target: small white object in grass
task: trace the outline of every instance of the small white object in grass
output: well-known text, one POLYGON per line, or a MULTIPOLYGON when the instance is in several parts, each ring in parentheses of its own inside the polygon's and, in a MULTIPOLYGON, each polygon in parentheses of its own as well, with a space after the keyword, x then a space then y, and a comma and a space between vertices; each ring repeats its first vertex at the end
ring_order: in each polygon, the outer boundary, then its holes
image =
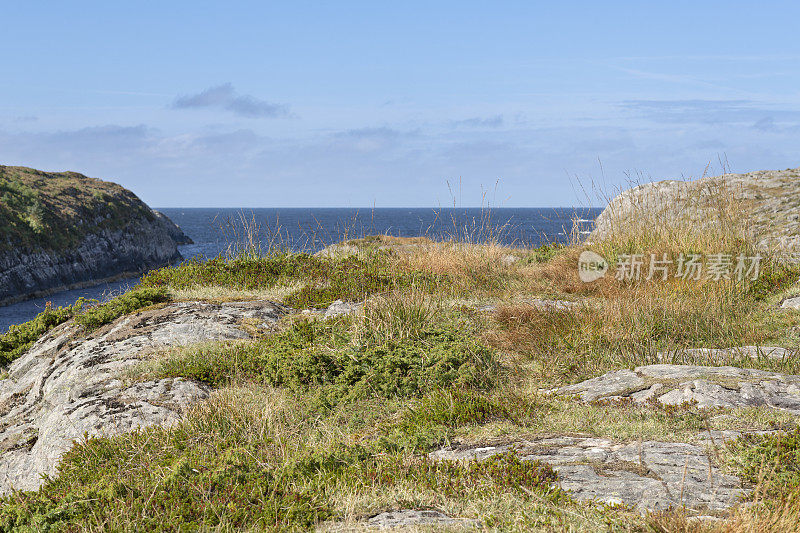
POLYGON ((600 255, 595 252, 588 250, 584 250, 580 255, 578 261, 578 270, 579 276, 582 281, 587 283, 595 281, 605 276, 608 269, 608 262, 600 255))
POLYGON ((794 297, 788 298, 782 301, 780 305, 781 308, 786 309, 800 310, 800 296, 796 296, 794 297))

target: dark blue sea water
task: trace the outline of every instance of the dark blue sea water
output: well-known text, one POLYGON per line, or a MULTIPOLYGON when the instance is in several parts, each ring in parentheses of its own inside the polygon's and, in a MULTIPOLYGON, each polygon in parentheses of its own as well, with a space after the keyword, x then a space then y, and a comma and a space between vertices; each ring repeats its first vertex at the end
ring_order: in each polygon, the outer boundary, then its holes
MULTIPOLYGON (((332 208, 267 208, 251 209, 229 208, 158 208, 184 230, 195 244, 180 247, 181 254, 187 259, 192 257, 211 258, 253 244, 265 251, 271 247, 278 246, 298 251, 316 251, 330 244, 346 239, 375 234, 398 236, 426 236, 435 240, 452 239, 480 242, 493 238, 505 244, 523 247, 534 247, 549 242, 567 242, 572 238, 573 222, 578 221, 578 231, 587 231, 602 209, 596 208, 497 208, 487 209, 455 208, 390 208, 368 209, 332 208)), ((80 296, 103 300, 125 291, 139 281, 134 278, 64 292, 0 308, 0 332, 5 332, 10 325, 29 320, 42 310, 48 300, 55 306, 72 304, 80 296)))

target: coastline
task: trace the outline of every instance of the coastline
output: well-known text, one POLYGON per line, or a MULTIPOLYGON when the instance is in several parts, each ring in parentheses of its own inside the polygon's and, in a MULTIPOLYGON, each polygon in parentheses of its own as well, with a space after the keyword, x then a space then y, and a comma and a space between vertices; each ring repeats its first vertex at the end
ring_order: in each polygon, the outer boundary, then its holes
MULTIPOLYGON (((106 283, 109 283, 137 277, 152 269, 149 268, 138 271, 128 271, 115 275, 96 279, 88 280, 37 291, 4 299, 0 299, 0 307, 3 307, 27 301, 52 295, 61 292, 85 288, 106 283)), ((173 263, 165 263, 160 267, 169 266, 173 263)))

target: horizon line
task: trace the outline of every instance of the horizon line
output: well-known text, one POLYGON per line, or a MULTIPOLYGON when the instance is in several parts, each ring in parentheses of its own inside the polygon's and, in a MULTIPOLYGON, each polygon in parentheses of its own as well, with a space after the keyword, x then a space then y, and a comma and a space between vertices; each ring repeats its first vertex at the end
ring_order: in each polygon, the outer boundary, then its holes
POLYGON ((606 207, 594 206, 550 206, 508 207, 463 206, 454 207, 406 206, 394 206, 378 207, 374 206, 366 207, 342 207, 320 206, 295 206, 289 207, 267 206, 256 207, 248 206, 154 206, 150 208, 157 210, 162 209, 333 209, 364 210, 368 211, 382 209, 430 209, 434 210, 441 209, 480 209, 488 211, 499 210, 528 209, 603 209, 606 207))

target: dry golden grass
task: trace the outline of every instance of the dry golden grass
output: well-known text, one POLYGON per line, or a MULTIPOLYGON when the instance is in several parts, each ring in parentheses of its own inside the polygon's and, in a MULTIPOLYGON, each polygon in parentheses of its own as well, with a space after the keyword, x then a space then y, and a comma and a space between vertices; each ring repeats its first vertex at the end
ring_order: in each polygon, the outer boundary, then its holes
POLYGON ((220 286, 198 286, 186 288, 175 289, 171 289, 170 293, 173 299, 181 301, 192 300, 200 300, 214 302, 260 300, 280 301, 305 285, 299 282, 294 284, 276 286, 265 289, 254 290, 238 289, 220 286))
POLYGON ((592 245, 608 258, 620 252, 641 253, 658 252, 679 253, 691 250, 696 252, 753 251, 751 223, 743 214, 742 203, 733 187, 723 178, 698 183, 694 182, 677 182, 672 188, 656 186, 644 189, 649 193, 634 194, 643 187, 637 186, 609 201, 602 227, 602 238, 592 245))
POLYGON ((432 243, 417 246, 409 253, 400 254, 392 258, 395 268, 410 272, 423 272, 448 279, 448 283, 438 287, 438 292, 446 296, 488 296, 507 295, 518 276, 515 265, 503 261, 505 257, 514 254, 520 254, 521 250, 515 250, 492 243, 481 245, 450 242, 432 243))
POLYGON ((656 353, 686 348, 705 347, 721 348, 740 345, 762 344, 776 334, 773 326, 754 304, 735 291, 708 284, 699 287, 663 284, 632 286, 627 289, 611 288, 600 291, 600 295, 573 307, 555 309, 523 304, 500 306, 485 332, 485 339, 492 345, 505 352, 521 355, 534 363, 539 378, 549 383, 585 378, 617 368, 657 361, 656 353))
POLYGON ((709 529, 709 533, 782 533, 796 532, 800 530, 800 499, 797 492, 792 492, 782 501, 777 504, 765 505, 756 503, 738 508, 731 518, 709 529))
POLYGON ((606 281, 600 280, 594 283, 588 284, 581 281, 578 274, 578 258, 581 252, 581 248, 577 246, 571 246, 566 248, 548 261, 540 264, 534 263, 518 267, 520 278, 519 290, 526 293, 540 293, 558 296, 562 295, 591 296, 599 295, 606 281))

